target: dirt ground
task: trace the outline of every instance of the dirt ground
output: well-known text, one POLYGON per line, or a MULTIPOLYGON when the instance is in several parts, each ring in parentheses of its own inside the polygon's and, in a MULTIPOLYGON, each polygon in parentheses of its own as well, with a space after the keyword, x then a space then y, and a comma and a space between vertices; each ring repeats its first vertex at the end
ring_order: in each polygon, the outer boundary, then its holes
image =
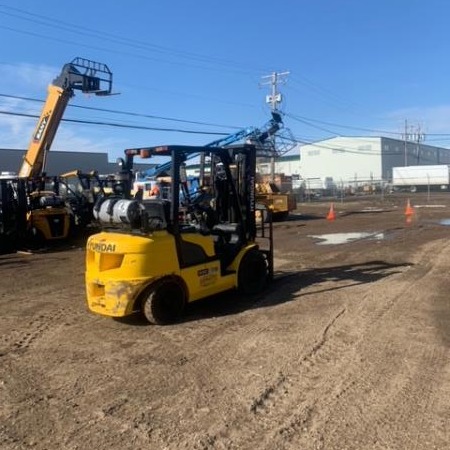
POLYGON ((245 299, 233 292, 189 306, 182 323, 163 327, 147 325, 137 317, 119 321, 91 314, 84 303, 84 246, 32 254, 0 255, 0 449, 110 449, 296 449, 378 449, 425 450, 450 448, 450 310, 449 291, 450 251, 449 226, 439 223, 442 218, 450 222, 450 194, 416 195, 410 197, 415 210, 411 223, 405 222, 405 197, 367 198, 335 203, 336 221, 327 221, 328 202, 302 204, 289 221, 275 224, 276 279, 263 295, 245 299), (315 235, 366 232, 371 234, 346 244, 322 245, 315 235))

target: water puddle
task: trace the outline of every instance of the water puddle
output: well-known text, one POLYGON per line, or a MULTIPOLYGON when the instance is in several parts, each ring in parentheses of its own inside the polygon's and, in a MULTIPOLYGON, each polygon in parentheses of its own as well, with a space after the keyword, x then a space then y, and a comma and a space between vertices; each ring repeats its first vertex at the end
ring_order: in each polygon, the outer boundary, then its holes
POLYGON ((440 226, 441 225, 450 226, 450 219, 443 219, 439 221, 440 226))
POLYGON ((375 232, 352 232, 348 233, 337 233, 317 235, 309 235, 308 237, 318 240, 317 245, 335 245, 344 244, 361 240, 381 240, 385 239, 385 233, 375 232))
POLYGON ((365 213, 382 212, 389 212, 392 210, 390 209, 373 207, 367 207, 358 211, 361 213, 365 213))

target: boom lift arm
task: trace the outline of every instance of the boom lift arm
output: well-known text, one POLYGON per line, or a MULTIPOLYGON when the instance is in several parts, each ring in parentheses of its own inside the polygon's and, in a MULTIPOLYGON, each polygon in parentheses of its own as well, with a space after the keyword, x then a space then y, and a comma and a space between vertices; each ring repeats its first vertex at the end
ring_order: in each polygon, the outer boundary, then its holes
MULTIPOLYGON (((267 139, 281 129, 283 125, 281 115, 276 112, 272 112, 272 118, 260 129, 253 127, 244 128, 235 133, 229 135, 209 143, 204 147, 225 147, 233 144, 237 144, 240 141, 244 140, 249 142, 256 146, 258 156, 260 156, 261 151, 265 151, 267 139)), ((170 161, 154 168, 141 172, 141 177, 144 179, 154 177, 163 172, 170 170, 172 162, 170 161)), ((206 153, 202 152, 203 153, 191 153, 186 160, 189 160, 199 156, 202 156, 206 153)))
POLYGON ((106 65, 81 58, 75 58, 72 62, 65 64, 59 76, 48 86, 48 94, 37 125, 19 171, 19 177, 30 178, 40 176, 44 170, 48 151, 49 151, 63 115, 70 98, 74 96, 74 90, 79 90, 84 93, 92 93, 96 95, 111 95, 112 83, 112 73, 106 65))

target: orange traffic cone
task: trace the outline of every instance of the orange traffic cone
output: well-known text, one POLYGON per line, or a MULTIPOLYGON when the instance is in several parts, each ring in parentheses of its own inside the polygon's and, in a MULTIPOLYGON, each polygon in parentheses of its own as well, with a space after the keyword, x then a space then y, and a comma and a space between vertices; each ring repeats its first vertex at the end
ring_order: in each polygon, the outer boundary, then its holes
POLYGON ((408 198, 405 212, 405 216, 409 217, 413 215, 414 213, 414 208, 411 206, 410 201, 408 198))
POLYGON ((329 211, 326 217, 326 219, 330 221, 334 221, 336 219, 336 215, 334 209, 334 204, 332 203, 331 202, 329 211))
POLYGON ((410 201, 408 198, 405 211, 406 223, 411 225, 414 213, 414 208, 411 206, 410 201))

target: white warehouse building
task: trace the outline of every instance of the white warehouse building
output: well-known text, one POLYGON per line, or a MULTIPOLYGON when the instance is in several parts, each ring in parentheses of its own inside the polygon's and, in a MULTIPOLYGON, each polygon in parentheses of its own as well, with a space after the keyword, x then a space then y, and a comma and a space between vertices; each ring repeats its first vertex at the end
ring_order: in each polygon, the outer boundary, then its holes
MULTIPOLYGON (((285 155, 280 157, 276 159, 275 164, 275 173, 280 174, 284 174, 288 176, 300 177, 300 155, 297 148, 296 154, 292 155, 285 155)), ((257 170, 260 174, 267 175, 271 174, 271 164, 268 158, 263 161, 259 161, 257 164, 257 170)))
POLYGON ((379 182, 388 182, 392 180, 392 168, 400 166, 450 164, 450 149, 441 148, 412 142, 382 137, 336 137, 311 144, 300 146, 299 174, 303 180, 315 180, 319 179, 331 181, 336 185, 350 185, 379 182))
MULTIPOLYGON (((393 167, 424 165, 450 164, 450 149, 413 142, 383 137, 336 137, 305 145, 299 145, 288 155, 283 155, 275 160, 275 173, 292 177, 294 187, 303 186, 308 189, 331 189, 335 187, 360 186, 367 184, 387 183, 392 181, 392 171, 393 167)), ((257 170, 260 174, 267 175, 271 173, 271 164, 269 158, 258 161, 257 170)), ((187 168, 188 175, 198 176, 200 171, 199 164, 190 164, 187 168)))

